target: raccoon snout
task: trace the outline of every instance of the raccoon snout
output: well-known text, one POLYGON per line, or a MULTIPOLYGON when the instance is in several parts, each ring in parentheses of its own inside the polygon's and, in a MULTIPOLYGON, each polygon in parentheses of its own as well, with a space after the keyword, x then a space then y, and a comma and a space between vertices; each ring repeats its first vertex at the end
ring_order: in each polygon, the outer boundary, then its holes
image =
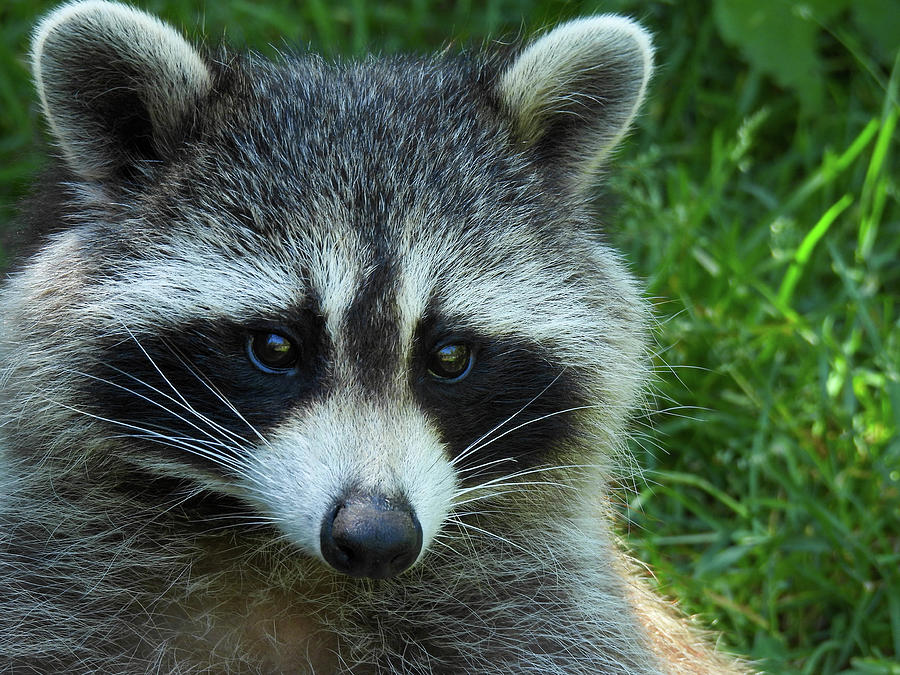
POLYGON ((414 512, 405 500, 391 500, 384 497, 361 494, 352 494, 338 502, 336 506, 324 519, 320 536, 321 552, 326 561, 336 570, 353 577, 385 578, 397 575, 412 565, 421 550, 423 537, 420 523, 414 512))

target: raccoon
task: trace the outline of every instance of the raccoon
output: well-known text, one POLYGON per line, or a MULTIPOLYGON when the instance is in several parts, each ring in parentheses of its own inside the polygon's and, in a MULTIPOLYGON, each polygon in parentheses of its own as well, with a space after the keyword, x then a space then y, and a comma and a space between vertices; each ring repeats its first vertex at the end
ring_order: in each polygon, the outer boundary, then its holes
POLYGON ((592 186, 641 106, 653 66, 649 33, 627 18, 604 15, 572 20, 529 41, 468 52, 331 62, 303 53, 271 62, 257 54, 195 48, 170 26, 127 5, 91 0, 64 5, 38 23, 31 55, 36 92, 59 158, 23 207, 20 226, 38 233, 32 252, 11 272, 0 297, 0 668, 10 673, 218 673, 589 674, 742 673, 745 666, 717 651, 655 595, 616 541, 613 489, 636 471, 626 449, 629 418, 642 404, 648 371, 648 306, 624 263, 596 231, 592 186))

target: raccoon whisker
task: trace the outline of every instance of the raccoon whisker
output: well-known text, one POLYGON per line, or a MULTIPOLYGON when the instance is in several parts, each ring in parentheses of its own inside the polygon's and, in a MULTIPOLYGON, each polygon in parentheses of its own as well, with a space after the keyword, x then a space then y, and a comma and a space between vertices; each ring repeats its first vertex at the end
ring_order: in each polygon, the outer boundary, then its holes
POLYGON ((451 461, 451 466, 457 466, 465 459, 479 450, 490 444, 491 440, 486 441, 492 434, 501 429, 524 411, 547 391, 562 375, 565 371, 562 371, 546 386, 539 393, 508 417, 498 423, 493 427, 473 441, 451 461))
POLYGON ((503 476, 495 482, 488 484, 479 485, 466 488, 454 495, 454 505, 468 503, 464 500, 459 500, 466 495, 474 493, 478 494, 486 490, 493 490, 483 497, 477 497, 474 499, 497 496, 495 489, 502 488, 510 488, 507 492, 521 492, 520 488, 525 488, 537 486, 542 486, 563 487, 571 489, 573 487, 565 484, 554 481, 528 481, 508 480, 503 476))
MULTIPOLYGON (((230 437, 241 443, 247 443, 246 439, 238 434, 215 422, 189 404, 183 403, 156 387, 127 372, 112 366, 108 366, 113 370, 147 388, 189 412, 212 429, 230 437)), ((179 416, 170 409, 158 402, 128 388, 111 381, 86 374, 83 374, 105 383, 119 387, 171 413, 183 421, 191 423, 179 416)), ((194 428, 208 436, 213 437, 212 434, 192 424, 194 428)), ((185 400, 179 395, 179 399, 185 400)))
POLYGON ((459 559, 460 553, 447 542, 435 538, 433 541, 436 546, 444 547, 441 549, 435 548, 430 551, 430 555, 431 559, 436 561, 440 564, 452 564, 453 560, 459 559))
POLYGON ((202 519, 203 522, 213 522, 233 520, 239 520, 243 522, 253 521, 261 523, 274 524, 282 521, 282 519, 271 516, 268 516, 256 513, 233 513, 228 514, 204 516, 202 519))
POLYGON ((524 481, 515 479, 519 477, 545 471, 562 468, 579 468, 575 465, 571 466, 556 465, 534 469, 525 470, 511 474, 500 476, 482 483, 457 490, 452 499, 454 508, 477 501, 495 498, 505 494, 516 493, 522 493, 522 488, 539 487, 551 487, 570 490, 576 489, 576 486, 556 481, 544 481, 532 480, 524 481), (474 492, 476 494, 465 499, 461 498, 474 492))
MULTIPOLYGON (((481 470, 467 471, 464 475, 460 472, 463 479, 471 485, 477 484, 481 481, 485 480, 492 476, 497 477, 496 472, 493 472, 488 469, 483 469, 481 470)), ((516 461, 515 459, 510 461, 516 461)))
POLYGON ((465 507, 471 503, 498 497, 509 494, 517 495, 521 495, 523 491, 510 489, 508 490, 497 490, 487 494, 476 496, 466 500, 453 504, 451 511, 454 515, 458 513, 460 517, 477 517, 483 514, 490 515, 499 515, 507 513, 515 513, 515 505, 510 503, 496 502, 488 502, 481 504, 474 505, 470 510, 457 512, 456 507, 465 507), (490 505, 490 509, 481 507, 490 505))
POLYGON ((700 418, 684 414, 676 411, 686 411, 709 412, 709 408, 698 406, 673 406, 668 408, 652 410, 634 416, 635 421, 641 422, 642 420, 654 418, 657 415, 665 415, 693 421, 700 421, 700 418))
MULTIPOLYGON (((524 490, 516 489, 499 489, 473 496, 463 500, 453 502, 453 508, 465 505, 479 501, 493 499, 508 494, 521 494, 524 490)), ((496 511, 491 511, 481 510, 469 512, 458 512, 454 510, 453 513, 460 516, 467 515, 473 515, 489 513, 493 513, 496 511)), ((528 487, 532 483, 513 483, 505 485, 503 484, 491 487, 504 488, 519 488, 519 486, 528 487)), ((562 487, 561 485, 555 484, 550 484, 556 487, 562 487)), ((540 483, 534 483, 534 485, 540 485, 540 483)))
MULTIPOLYGON (((230 469, 238 475, 246 478, 258 486, 263 486, 265 476, 254 465, 243 460, 242 455, 245 452, 242 448, 219 441, 211 441, 180 436, 172 436, 156 430, 172 431, 163 427, 144 427, 130 426, 145 432, 141 434, 122 434, 118 436, 112 436, 108 438, 137 438, 158 443, 185 450, 192 454, 208 459, 225 468, 230 469), (216 451, 220 447, 226 454, 216 451)), ((118 421, 110 420, 116 424, 125 424, 118 421)))
POLYGON ((173 501, 158 514, 153 520, 157 520, 164 514, 168 513, 184 504, 189 500, 201 494, 206 491, 205 487, 198 485, 179 498, 173 501))
MULTIPOLYGON (((523 476, 550 471, 562 469, 574 469, 593 468, 594 465, 570 464, 572 465, 551 465, 538 467, 534 467, 497 477, 476 485, 457 489, 455 495, 457 497, 470 492, 492 486, 505 481, 509 481, 523 476)), ((522 485, 527 484, 524 482, 517 482, 508 484, 512 485, 522 485)), ((561 483, 560 486, 572 487, 561 483)))
POLYGON ((239 527, 244 528, 249 532, 258 531, 262 530, 267 526, 266 524, 252 523, 236 523, 232 525, 224 525, 213 527, 203 528, 203 533, 208 535, 222 532, 230 530, 234 530, 239 527))
POLYGON ((111 419, 82 410, 76 407, 46 398, 47 402, 64 408, 93 419, 129 429, 148 435, 147 440, 160 442, 178 447, 198 456, 208 459, 224 467, 233 469, 252 482, 261 484, 259 480, 245 472, 245 467, 239 463, 239 458, 226 457, 203 448, 192 447, 188 444, 182 443, 175 444, 169 437, 149 429, 117 420, 111 419))
POLYGON ((668 451, 666 447, 658 440, 645 432, 631 431, 629 434, 629 438, 644 451, 650 452, 648 445, 654 449, 666 454, 668 451))
POLYGON ((550 487, 564 489, 576 489, 573 486, 551 481, 530 481, 524 482, 499 483, 490 487, 490 491, 483 494, 473 496, 463 500, 453 502, 453 507, 461 506, 482 500, 490 500, 506 494, 521 494, 525 491, 520 488, 539 487, 550 487))
POLYGON ((565 367, 558 375, 537 394, 520 408, 505 419, 500 422, 469 444, 460 454, 451 461, 451 465, 455 466, 468 456, 477 451, 478 447, 485 447, 479 445, 485 439, 511 421, 520 414, 553 386, 565 372, 565 367))
POLYGON ((124 322, 120 322, 122 326, 150 363, 163 380, 189 410, 191 407, 187 400, 182 395, 178 389, 171 382, 165 375, 137 338, 124 322))
POLYGON ((222 439, 207 434, 208 437, 202 437, 187 435, 188 431, 184 430, 175 429, 158 422, 146 422, 138 426, 148 430, 157 432, 177 438, 182 438, 191 442, 214 448, 216 447, 245 452, 249 449, 237 444, 226 438, 222 439))
POLYGON ((164 342, 172 354, 177 357, 188 372, 189 372, 199 381, 242 422, 247 426, 256 437, 258 437, 263 444, 269 445, 268 441, 240 412, 209 379, 205 376, 183 355, 181 351, 167 341, 164 342))
MULTIPOLYGON (((206 457, 221 459, 220 464, 232 466, 236 468, 241 468, 238 458, 220 454, 208 447, 208 443, 200 441, 194 441, 189 437, 168 436, 157 432, 149 428, 133 427, 137 429, 141 429, 142 433, 122 434, 106 437, 111 438, 132 438, 165 444, 171 447, 180 448, 191 451, 195 454, 201 454, 206 457)), ((230 449, 223 445, 224 449, 230 449)))
POLYGON ((434 542, 443 546, 448 549, 452 552, 455 559, 460 559, 460 553, 447 541, 445 539, 453 539, 445 533, 439 533, 434 536, 433 540, 434 542))
MULTIPOLYGON (((205 533, 212 533, 232 529, 236 527, 259 528, 271 527, 278 524, 279 521, 275 520, 268 521, 264 520, 240 519, 240 521, 207 528, 203 528, 205 533)), ((208 519, 203 519, 196 522, 201 522, 205 523, 208 519)), ((218 520, 227 520, 224 517, 218 520)))
MULTIPOLYGON (((175 443, 193 444, 199 446, 205 447, 212 452, 217 448, 228 450, 233 450, 234 448, 220 441, 213 441, 202 439, 196 439, 189 436, 170 436, 161 432, 157 435, 157 430, 168 431, 172 431, 163 427, 149 426, 145 428, 148 433, 153 433, 155 437, 161 437, 168 438, 175 443)), ((107 436, 108 439, 121 438, 149 438, 149 435, 127 434, 122 434, 107 436)))
MULTIPOLYGON (((141 432, 136 434, 122 434, 116 437, 141 439, 184 450, 191 454, 209 460, 218 465, 232 470, 237 474, 258 485, 263 485, 263 474, 252 466, 241 459, 241 454, 247 452, 243 447, 214 439, 213 440, 197 439, 191 437, 173 436, 159 432, 152 428, 133 425, 117 420, 108 420, 98 416, 94 416, 98 420, 107 421, 111 423, 141 432), (219 452, 213 448, 219 448, 225 452, 219 452)), ((91 416, 91 414, 72 408, 77 412, 91 416)), ((164 427, 158 427, 167 431, 164 427)))
POLYGON ((139 434, 123 434, 118 437, 136 438, 158 444, 183 450, 190 454, 200 457, 220 466, 230 470, 254 483, 261 484, 259 480, 246 471, 247 467, 238 460, 189 443, 185 443, 182 439, 173 439, 149 430, 143 430, 138 427, 132 427, 143 432, 139 434))
POLYGON ((497 441, 505 436, 531 424, 536 423, 555 416, 580 410, 597 408, 600 404, 591 404, 587 405, 577 406, 553 412, 531 419, 501 433, 498 435, 489 439, 485 442, 473 449, 469 454, 477 452, 497 441))
MULTIPOLYGON (((215 423, 194 409, 191 405, 180 392, 166 376, 130 329, 123 323, 123 327, 159 375, 169 387, 182 402, 185 408, 214 428, 239 438, 239 436, 215 423)), ((240 415, 228 401, 222 398, 223 402, 227 405, 237 414, 240 419, 246 423, 246 420, 240 415)), ((258 432, 248 423, 252 431, 258 435, 258 432)))
MULTIPOLYGON (((432 566, 439 566, 444 569, 451 570, 459 567, 459 561, 462 559, 477 559, 478 551, 473 546, 469 535, 458 536, 452 541, 461 543, 463 547, 457 548, 447 542, 441 542, 443 548, 436 547, 432 550, 431 563, 432 566)), ((453 590, 452 587, 447 589, 440 589, 445 598, 451 599, 453 590)), ((464 672, 472 672, 467 669, 464 672)), ((418 569, 414 566, 413 570, 418 569)))
POLYGON ((507 538, 485 529, 463 521, 456 518, 450 515, 448 521, 464 529, 472 532, 476 532, 483 535, 497 540, 532 556, 536 557, 535 553, 514 542, 507 538))
POLYGON ((465 523, 461 520, 452 518, 452 513, 447 522, 455 526, 456 531, 450 531, 442 530, 445 537, 454 542, 461 541, 467 548, 473 552, 477 550, 476 542, 473 533, 475 531, 464 527, 465 523))
POLYGON ((460 467, 459 470, 460 476, 469 479, 476 477, 490 467, 503 463, 510 462, 517 462, 519 459, 512 457, 505 457, 485 462, 471 467, 460 467))
MULTIPOLYGON (((77 371, 70 371, 76 374, 122 390, 163 410, 208 437, 216 440, 213 434, 162 403, 146 395, 107 379, 88 373, 77 371)), ((226 433, 239 441, 247 441, 239 436, 215 423, 189 405, 181 402, 155 387, 132 375, 117 368, 109 366, 114 370, 156 393, 184 409, 209 426, 214 430, 226 433)))
MULTIPOLYGON (((493 508, 494 509, 471 511, 458 511, 454 509, 452 513, 454 516, 460 518, 471 516, 496 515, 503 513, 504 510, 493 508)), ((475 501, 479 498, 476 497, 461 503, 459 505, 462 505, 471 501, 475 501)), ((510 490, 500 494, 512 493, 516 491, 510 490)), ((454 507, 457 506, 455 503, 454 507)))
POLYGON ((222 466, 230 466, 225 457, 205 448, 200 448, 192 445, 179 438, 172 439, 151 429, 146 429, 115 420, 110 420, 73 408, 68 408, 73 411, 101 421, 135 430, 141 433, 127 434, 115 434, 104 437, 104 441, 121 438, 135 438, 183 450, 195 455, 209 459, 222 466))

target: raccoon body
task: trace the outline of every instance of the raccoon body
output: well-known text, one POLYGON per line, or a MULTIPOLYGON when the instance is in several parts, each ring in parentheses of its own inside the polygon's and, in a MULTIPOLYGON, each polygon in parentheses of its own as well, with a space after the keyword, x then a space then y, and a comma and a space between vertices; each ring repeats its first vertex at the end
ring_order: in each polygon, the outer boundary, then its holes
POLYGON ((651 71, 651 41, 636 23, 610 15, 566 23, 529 43, 486 53, 328 63, 314 56, 290 56, 275 64, 254 54, 200 53, 170 27, 128 6, 92 0, 62 6, 42 21, 35 31, 32 60, 41 105, 61 158, 22 213, 22 222, 44 233, 34 252, 11 274, 0 297, 0 668, 3 672, 510 673, 722 673, 742 670, 709 648, 646 589, 615 542, 609 484, 631 473, 624 441, 629 415, 641 401, 646 374, 647 307, 622 261, 595 233, 588 186, 640 107, 651 71))

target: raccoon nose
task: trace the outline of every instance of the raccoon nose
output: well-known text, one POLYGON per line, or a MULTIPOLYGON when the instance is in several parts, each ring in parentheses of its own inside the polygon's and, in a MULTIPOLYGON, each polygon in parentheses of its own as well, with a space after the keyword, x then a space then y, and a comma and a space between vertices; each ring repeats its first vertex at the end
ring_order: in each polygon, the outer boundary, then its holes
POLYGON ((322 555, 329 564, 338 571, 354 577, 387 578, 398 574, 407 569, 416 559, 422 547, 422 528, 415 514, 405 501, 390 500, 379 496, 352 494, 345 498, 326 517, 321 528, 320 541, 322 555))

